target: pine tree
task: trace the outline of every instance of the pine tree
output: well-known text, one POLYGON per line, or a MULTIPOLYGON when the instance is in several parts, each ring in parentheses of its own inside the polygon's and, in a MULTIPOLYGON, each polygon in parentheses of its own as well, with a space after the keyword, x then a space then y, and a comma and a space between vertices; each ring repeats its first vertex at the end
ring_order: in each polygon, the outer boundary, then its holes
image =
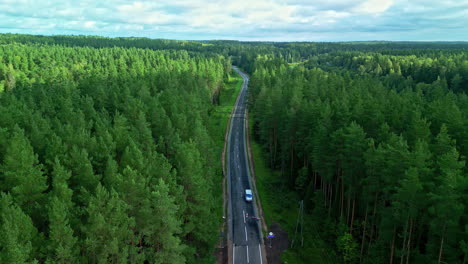
POLYGON ((87 222, 82 228, 85 238, 83 242, 83 257, 87 259, 89 263, 96 263, 100 264, 109 263, 126 263, 130 255, 133 251, 131 246, 136 244, 132 231, 134 227, 135 223, 133 218, 129 217, 127 213, 128 205, 120 199, 118 194, 114 191, 109 192, 99 184, 96 189, 96 195, 91 197, 86 209, 87 222))
POLYGON ((2 193, 0 195, 0 263, 27 264, 39 263, 36 258, 37 255, 38 245, 34 243, 37 240, 38 232, 34 226, 30 217, 25 214, 13 201, 12 196, 2 193))
POLYGON ((181 223, 177 216, 177 207, 174 198, 170 195, 168 187, 161 178, 155 188, 155 189, 151 194, 151 205, 152 213, 148 217, 149 224, 144 232, 145 242, 149 247, 146 251, 150 262, 163 264, 176 263, 185 263, 184 252, 185 249, 178 235, 182 232, 181 223))
POLYGON ((437 162, 440 174, 437 178, 439 183, 435 191, 431 195, 433 205, 429 209, 432 214, 431 229, 431 235, 428 247, 434 250, 431 252, 438 252, 437 256, 433 255, 434 259, 437 259, 439 264, 443 261, 451 262, 456 260, 456 256, 453 255, 454 249, 458 246, 455 239, 460 231, 458 223, 463 214, 464 207, 462 200, 461 189, 463 181, 462 170, 465 165, 464 161, 459 161, 459 154, 453 146, 448 152, 438 157, 437 162))
POLYGON ((96 187, 100 182, 100 175, 95 175, 88 153, 86 149, 81 149, 74 147, 70 152, 68 160, 65 161, 72 173, 70 180, 70 187, 75 190, 73 201, 80 205, 84 205, 88 199, 89 193, 94 191, 96 187))
POLYGON ((70 220, 73 216, 72 211, 74 205, 72 201, 72 190, 68 188, 67 182, 71 175, 60 163, 57 159, 54 166, 52 185, 53 189, 49 194, 50 199, 48 209, 49 231, 49 238, 48 249, 50 253, 48 255, 47 263, 70 263, 78 260, 77 239, 74 235, 74 232, 70 225, 70 220))
MULTIPOLYGON (((181 180, 179 184, 184 187, 184 195, 187 200, 186 208, 183 212, 183 230, 182 234, 191 246, 196 246, 197 250, 194 255, 186 257, 207 257, 211 251, 210 245, 215 242, 216 223, 212 216, 213 200, 211 194, 212 183, 204 177, 205 173, 202 167, 202 158, 193 142, 183 143, 178 147, 176 155, 177 178, 181 180)), ((194 259, 188 259, 188 262, 192 262, 194 259)))
POLYGON ((418 169, 412 167, 405 172, 404 178, 400 181, 400 185, 397 189, 397 191, 393 198, 392 204, 395 216, 395 222, 404 226, 402 233, 403 239, 400 252, 401 261, 400 263, 408 262, 410 258, 411 242, 414 237, 414 229, 417 222, 417 218, 424 198, 422 191, 423 187, 420 181, 418 169))
POLYGON ((354 122, 352 122, 344 131, 343 161, 343 166, 342 164, 344 181, 347 186, 348 197, 347 198, 347 217, 350 229, 350 233, 352 234, 354 222, 356 202, 356 196, 360 191, 360 183, 365 176, 364 154, 368 146, 368 141, 365 133, 361 126, 354 122))
POLYGON ((0 167, 0 171, 2 175, 1 185, 1 190, 10 192, 16 204, 20 206, 26 214, 30 215, 36 221, 43 223, 42 205, 45 199, 44 192, 47 188, 46 178, 43 174, 42 167, 28 140, 24 134, 23 130, 16 126, 13 133, 6 150, 3 163, 0 167))
POLYGON ((70 208, 67 207, 66 203, 62 201, 57 197, 52 197, 49 208, 49 243, 48 247, 49 251, 48 258, 46 263, 68 263, 75 262, 79 259, 76 246, 77 242, 77 238, 73 234, 74 232, 70 226, 69 221, 70 214, 69 212, 70 208))

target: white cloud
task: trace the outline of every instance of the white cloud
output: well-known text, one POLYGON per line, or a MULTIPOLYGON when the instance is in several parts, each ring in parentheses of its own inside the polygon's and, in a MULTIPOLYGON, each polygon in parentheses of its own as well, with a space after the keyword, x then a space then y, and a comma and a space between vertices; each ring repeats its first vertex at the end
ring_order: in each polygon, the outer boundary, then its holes
POLYGON ((116 8, 118 12, 116 15, 118 19, 124 22, 135 24, 150 25, 156 25, 165 24, 170 22, 176 19, 176 17, 159 10, 157 10, 161 8, 157 4, 149 2, 134 2, 130 4, 118 5, 116 8))
POLYGON ((393 5, 394 0, 368 0, 358 5, 354 10, 358 12, 366 13, 371 14, 378 14, 384 12, 393 5))
POLYGON ((96 22, 94 21, 87 21, 84 23, 84 27, 90 29, 94 28, 96 24, 96 22))

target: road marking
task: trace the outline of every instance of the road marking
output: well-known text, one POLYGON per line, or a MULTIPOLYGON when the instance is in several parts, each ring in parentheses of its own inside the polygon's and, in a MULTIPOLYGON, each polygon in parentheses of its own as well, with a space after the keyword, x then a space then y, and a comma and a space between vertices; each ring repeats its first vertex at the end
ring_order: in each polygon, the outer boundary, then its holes
POLYGON ((245 228, 245 235, 246 241, 248 241, 247 230, 246 226, 244 226, 245 228))
POLYGON ((262 264, 262 257, 260 243, 258 246, 260 257, 260 264, 262 264))
POLYGON ((243 211, 244 225, 246 223, 245 216, 245 211, 243 209, 243 211))
POLYGON ((247 250, 247 263, 249 263, 249 253, 248 244, 246 248, 247 250))
POLYGON ((235 247, 233 243, 233 264, 235 263, 235 247))

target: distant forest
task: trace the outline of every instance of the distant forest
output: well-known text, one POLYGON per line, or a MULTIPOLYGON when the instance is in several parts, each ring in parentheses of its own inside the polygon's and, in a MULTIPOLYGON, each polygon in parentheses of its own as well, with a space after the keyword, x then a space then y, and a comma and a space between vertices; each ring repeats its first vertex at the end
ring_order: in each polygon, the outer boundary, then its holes
MULTIPOLYGON (((249 110, 252 114, 254 139, 261 144, 267 164, 281 175, 277 189, 295 193, 304 203, 307 214, 315 217, 326 243, 338 253, 343 263, 454 263, 468 264, 468 96, 468 42, 413 42, 287 43, 220 41, 181 41, 139 38, 109 38, 89 36, 43 36, 0 34, 0 263, 214 263, 213 251, 220 238, 222 194, 219 190, 223 179, 220 157, 221 148, 214 142, 220 131, 214 124, 214 110, 231 72, 232 63, 251 75, 249 90, 249 110)), ((304 251, 302 263, 311 263, 304 251)))

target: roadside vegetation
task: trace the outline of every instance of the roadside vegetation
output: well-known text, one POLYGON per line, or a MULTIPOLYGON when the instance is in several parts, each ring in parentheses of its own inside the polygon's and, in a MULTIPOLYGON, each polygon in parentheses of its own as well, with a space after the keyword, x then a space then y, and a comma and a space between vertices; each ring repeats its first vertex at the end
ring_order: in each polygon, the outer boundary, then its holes
POLYGON ((231 70, 219 93, 219 100, 218 104, 214 108, 212 114, 213 118, 211 120, 213 121, 212 124, 216 128, 218 137, 216 137, 217 142, 216 144, 222 148, 224 145, 224 138, 228 121, 232 110, 236 101, 238 95, 242 86, 243 81, 240 75, 239 75, 233 70, 231 70))
MULTIPOLYGON (((283 253, 281 258, 284 263, 291 264, 309 263, 313 259, 315 263, 334 264, 339 262, 333 247, 329 246, 321 237, 323 230, 320 219, 310 214, 305 215, 304 222, 304 244, 301 246, 301 237, 300 233, 294 236, 299 214, 299 196, 288 188, 284 177, 281 177, 281 172, 270 169, 265 163, 265 154, 262 149, 260 144, 252 140, 251 143, 251 148, 255 166, 255 170, 257 189, 261 202, 266 223, 268 227, 277 222, 288 234, 288 238, 290 242, 295 238, 295 244, 294 248, 290 248, 283 253)), ((253 118, 251 115, 249 121, 252 125, 253 118)), ((272 243, 276 243, 274 238, 272 243)))
MULTIPOLYGON (((466 162, 468 130, 468 98, 465 93, 466 79, 459 77, 468 69, 466 63, 457 58, 466 58, 468 53, 447 51, 436 56, 452 58, 435 62, 425 57, 419 58, 413 56, 395 57, 389 62, 385 56, 367 57, 358 53, 353 57, 354 67, 347 64, 349 57, 337 55, 331 62, 320 61, 308 68, 302 67, 288 67, 288 63, 273 56, 258 58, 250 83, 250 110, 253 114, 254 137, 258 143, 254 148, 257 157, 263 152, 264 163, 273 171, 261 167, 258 179, 267 220, 279 221, 293 237, 296 202, 303 200, 306 214, 304 221, 311 231, 316 230, 329 247, 334 248, 343 263, 465 263, 467 258, 468 182, 466 162), (435 77, 423 69, 428 62, 451 65, 450 71, 446 68, 435 77), (388 63, 384 68, 380 64, 379 59, 388 63), (419 65, 411 69, 408 65, 419 65)), ((283 258, 289 260, 307 256, 303 261, 310 261, 321 244, 313 246, 314 239, 304 235, 304 240, 312 243, 310 247, 286 252, 283 258)), ((325 260, 317 263, 329 263, 325 260)))

